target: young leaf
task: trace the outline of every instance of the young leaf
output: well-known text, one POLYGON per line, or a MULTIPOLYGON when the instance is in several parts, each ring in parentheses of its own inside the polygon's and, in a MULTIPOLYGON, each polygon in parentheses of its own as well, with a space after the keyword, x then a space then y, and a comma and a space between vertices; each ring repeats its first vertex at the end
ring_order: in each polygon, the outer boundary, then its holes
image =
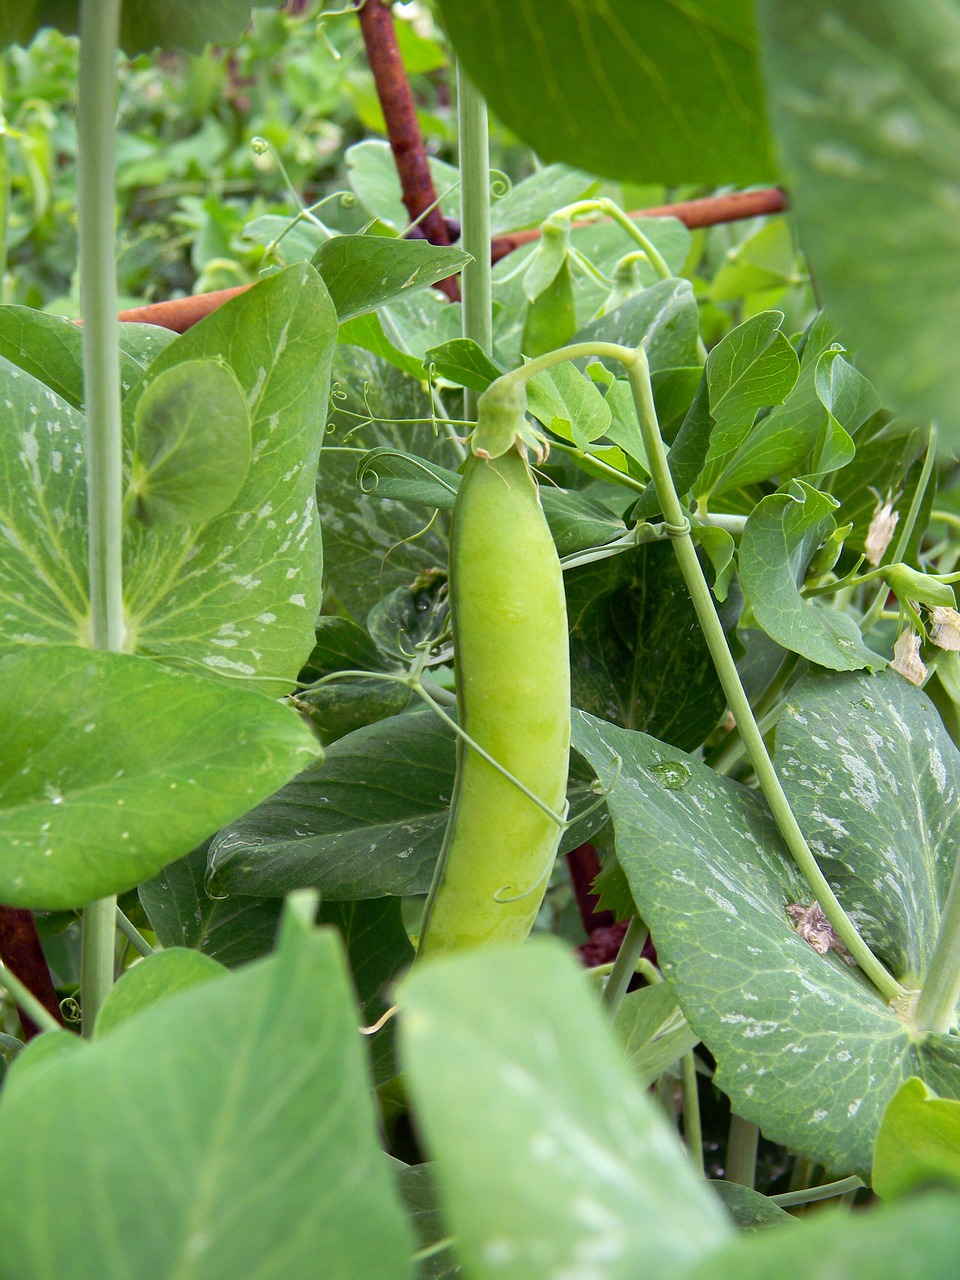
POLYGON ((417 967, 401 991, 401 1047, 419 1122, 431 1152, 446 1217, 456 1237, 456 1253, 475 1280, 545 1280, 563 1275, 622 1280, 641 1274, 663 1275, 730 1237, 732 1229, 702 1180, 697 1180, 677 1140, 632 1077, 584 977, 565 948, 553 940, 537 940, 520 949, 489 949, 417 967))
POLYGON ((35 1280, 54 1274, 72 1280, 98 1275, 106 1280, 170 1280, 191 1275, 217 1280, 254 1275, 264 1280, 305 1280, 316 1275, 318 1257, 329 1280, 375 1275, 380 1280, 410 1280, 413 1242, 378 1141, 354 1003, 339 943, 331 931, 309 932, 288 920, 278 955, 265 962, 165 999, 97 1039, 36 1065, 0 1105, 0 1146, 20 1154, 0 1167, 0 1274, 35 1280))
POLYGON ((282 785, 317 756, 318 749, 309 731, 290 710, 258 694, 225 688, 219 682, 171 671, 138 656, 42 645, 0 659, 0 761, 0 901, 47 910, 71 908, 135 886, 282 785))
POLYGON ((693 8, 637 6, 636 0, 615 0, 585 9, 573 0, 554 0, 547 22, 535 7, 519 9, 509 0, 484 0, 467 6, 455 0, 440 0, 441 18, 458 58, 500 119, 546 161, 558 160, 610 178, 635 182, 740 182, 761 180, 774 174, 764 117, 752 11, 743 1, 707 0, 693 8))
POLYGON ((960 56, 960 16, 952 4, 931 5, 922 0, 879 0, 866 6, 857 0, 763 0, 759 7, 766 82, 802 243, 826 305, 887 402, 907 415, 940 423, 942 446, 955 451, 960 440, 960 371, 955 340, 960 278, 960 233, 956 211, 960 163, 960 112, 953 67, 960 56))
POLYGON ((866 646, 853 616, 803 597, 799 590, 813 553, 837 526, 832 513, 837 507, 836 500, 799 481, 792 481, 787 492, 772 494, 761 500, 748 519, 741 542, 740 563, 741 583, 758 625, 778 643, 820 665, 839 671, 881 667, 887 661, 866 646))
POLYGON ((134 421, 134 448, 131 484, 127 499, 136 515, 145 525, 196 525, 216 517, 229 508, 243 485, 251 460, 250 419, 244 394, 232 370, 217 361, 208 359, 182 362, 151 380, 137 403, 134 421))
POLYGON ((208 980, 223 976, 227 971, 222 965, 195 950, 173 947, 156 952, 129 968, 109 993, 96 1019, 96 1036, 108 1033, 131 1017, 161 1001, 208 980))

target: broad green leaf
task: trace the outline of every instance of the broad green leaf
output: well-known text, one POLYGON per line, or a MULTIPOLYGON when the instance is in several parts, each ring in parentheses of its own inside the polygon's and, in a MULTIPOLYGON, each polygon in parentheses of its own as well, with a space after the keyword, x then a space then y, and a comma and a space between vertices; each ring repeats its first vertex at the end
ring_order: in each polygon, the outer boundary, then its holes
POLYGON ((281 896, 297 887, 317 886, 326 902, 428 892, 452 794, 455 760, 454 736, 430 710, 422 710, 369 725, 330 745, 321 767, 311 767, 261 805, 221 831, 210 848, 207 884, 210 893, 281 896))
POLYGON ((232 968, 267 954, 274 946, 282 900, 245 897, 209 898, 204 889, 208 851, 205 845, 163 869, 158 875, 139 886, 138 895, 159 942, 165 947, 190 947, 232 968))
MULTIPOLYGON (((365 139, 348 148, 346 154, 346 167, 348 180, 355 194, 371 215, 398 233, 405 229, 411 220, 402 200, 401 187, 396 164, 389 143, 380 139, 365 139)), ((455 214, 459 208, 459 172, 457 168, 431 155, 428 161, 436 193, 445 214, 455 214)))
POLYGON ((624 997, 613 1024, 613 1030, 633 1068, 638 1085, 642 1088, 650 1086, 685 1053, 693 1049, 699 1042, 699 1037, 688 1026, 678 1006, 675 996, 668 983, 660 983, 630 992, 624 997))
POLYGON ((701 744, 723 714, 726 701, 671 547, 662 544, 644 546, 566 572, 565 583, 571 631, 571 671, 573 704, 630 728, 643 727, 669 742, 691 750, 701 744))
MULTIPOLYGON (((697 339, 699 332, 699 313, 690 282, 686 280, 669 279, 658 282, 613 310, 583 326, 572 338, 572 342, 608 341, 634 348, 643 343, 652 372, 697 364, 697 339)), ((621 370, 614 361, 609 361, 613 373, 620 374, 621 370)))
POLYGON ((799 371, 799 360, 780 327, 784 316, 780 312, 768 311, 755 316, 730 331, 710 353, 706 365, 710 411, 715 423, 708 452, 706 468, 697 485, 698 494, 709 494, 730 456, 746 438, 760 409, 781 403, 795 385, 799 371))
POLYGON ((433 1159, 445 1215, 456 1237, 456 1254, 475 1280, 542 1280, 563 1275, 622 1280, 642 1274, 659 1275, 690 1261, 733 1234, 720 1207, 696 1176, 673 1133, 634 1081, 583 975, 565 948, 553 940, 535 940, 521 949, 490 949, 416 967, 401 991, 401 1051, 421 1128, 433 1159))
POLYGON ((925 979, 960 842, 960 756, 927 696, 889 670, 878 677, 855 672, 842 677, 808 676, 790 695, 778 724, 776 764, 791 805, 818 860, 869 944, 903 984, 913 989, 925 979))
POLYGON ((572 276, 568 260, 564 258, 552 280, 528 305, 524 321, 521 343, 522 355, 532 358, 561 347, 572 339, 577 326, 576 299, 572 276))
POLYGON ((263 280, 248 292, 228 302, 165 349, 124 405, 132 419, 138 395, 156 378, 181 362, 213 358, 225 361, 237 377, 251 412, 253 454, 244 483, 231 507, 216 519, 189 531, 128 526, 125 577, 130 632, 138 648, 171 661, 184 661, 238 685, 260 675, 251 685, 263 692, 286 692, 310 649, 319 606, 322 560, 320 525, 314 499, 317 459, 324 428, 331 358, 336 338, 336 317, 323 283, 310 267, 301 263, 263 280))
POLYGON ((563 219, 556 221, 548 219, 542 227, 540 236, 536 241, 521 276, 524 293, 528 303, 533 304, 548 289, 564 266, 569 264, 570 250, 570 222, 563 219))
POLYGON ((319 923, 332 925, 338 929, 348 958, 361 1016, 369 1024, 383 1013, 392 1001, 386 999, 387 988, 399 971, 413 961, 414 951, 403 925, 400 901, 395 897, 356 901, 323 903, 318 917, 319 923))
POLYGON ((194 950, 175 947, 155 952, 128 969, 109 993, 97 1017, 95 1033, 99 1036, 110 1032, 133 1016, 163 1000, 200 983, 222 976, 227 972, 222 965, 194 950))
MULTIPOLYGON (((637 907, 649 925, 661 965, 693 1030, 699 1034, 717 1061, 716 1085, 727 1093, 736 1112, 759 1125, 766 1137, 839 1173, 855 1171, 867 1176, 883 1109, 905 1078, 918 1074, 941 1093, 960 1098, 960 1050, 953 1036, 933 1035, 918 1041, 909 1023, 883 1001, 860 973, 831 951, 821 956, 797 931, 787 907, 812 903, 810 891, 790 860, 765 803, 757 793, 721 777, 697 761, 640 733, 626 731, 578 713, 573 720, 574 744, 601 777, 608 777, 617 757, 622 761, 620 780, 607 797, 619 862, 637 907)), ((896 716, 896 705, 885 711, 885 690, 896 677, 824 676, 838 691, 868 688, 877 713, 871 724, 879 737, 896 716)), ((851 865, 881 861, 854 836, 844 845, 844 859, 851 865)), ((843 785, 818 800, 824 823, 842 810, 843 785)), ((833 760, 837 753, 836 737, 828 743, 815 731, 808 740, 807 759, 816 751, 833 760)), ((917 826, 916 795, 902 797, 901 827, 917 826)), ((927 820, 934 828, 953 815, 945 794, 927 820)), ((803 730, 804 689, 791 693, 798 734, 803 730)), ((894 891, 885 922, 888 934, 902 905, 894 891)), ((930 864, 912 859, 907 873, 927 875, 930 864)), ((862 759, 861 778, 870 776, 870 757, 862 759)), ((853 741, 847 754, 858 758, 853 741)))
POLYGON ((316 757, 318 749, 308 730, 290 710, 258 694, 225 688, 217 682, 168 670, 144 658, 63 646, 42 646, 11 654, 0 660, 0 738, 0 900, 8 904, 62 910, 135 886, 271 793, 316 757))
POLYGON ((867 647, 852 616, 814 599, 805 599, 800 592, 808 564, 817 548, 835 529, 836 500, 799 481, 792 481, 787 491, 764 497, 748 518, 741 543, 739 563, 742 588, 758 625, 780 645, 824 667, 840 672, 884 665, 885 660, 867 647))
POLYGON ((405 293, 420 290, 457 273, 472 258, 458 249, 435 246, 423 241, 395 239, 381 236, 353 235, 334 237, 324 242, 312 257, 312 264, 323 278, 341 322, 363 314, 405 293))
POLYGON ((960 97, 953 69, 960 54, 960 13, 954 3, 835 0, 811 4, 794 0, 765 0, 759 7, 767 88, 800 237, 826 305, 887 403, 912 416, 939 421, 943 446, 955 450, 960 441, 956 424, 960 407, 960 370, 955 341, 960 293, 960 225, 956 214, 960 177, 960 97))
POLYGON ((375 1275, 384 1280, 410 1280, 413 1243, 379 1145, 355 1008, 339 944, 331 931, 309 932, 288 919, 279 953, 270 960, 164 1000, 100 1038, 47 1061, 0 1103, 0 1146, 20 1154, 0 1167, 0 1276, 35 1280, 55 1274, 67 1280, 184 1280, 188 1276, 230 1280, 238 1276, 296 1280, 316 1276, 318 1257, 329 1280, 375 1275))
MULTIPOLYGON (((43 383, 74 408, 80 409, 83 403, 82 330, 71 321, 23 306, 0 305, 0 356, 43 383)), ((151 325, 125 324, 120 326, 120 359, 122 391, 126 392, 156 355, 176 337, 171 331, 151 325)))
POLYGON ((129 496, 134 514, 146 525, 196 525, 215 518, 231 506, 242 486, 251 461, 250 419, 244 394, 230 368, 210 359, 179 363, 151 381, 138 401, 134 421, 134 448, 129 496))
POLYGON ((307 715, 326 743, 372 722, 403 712, 412 697, 410 688, 398 682, 354 675, 322 683, 325 677, 346 671, 397 672, 396 664, 386 661, 366 631, 351 620, 337 616, 322 615, 318 620, 315 646, 300 678, 308 684, 295 695, 294 704, 307 715))
POLYGON ((876 1140, 873 1169, 873 1188, 884 1199, 897 1197, 927 1182, 946 1181, 960 1187, 960 1101, 938 1098, 919 1078, 911 1078, 904 1083, 888 1104, 876 1140))
POLYGON ((441 1212, 432 1163, 408 1166, 398 1162, 391 1162, 398 1189, 412 1226, 416 1232, 422 1251, 430 1251, 419 1262, 418 1280, 462 1280, 462 1274, 452 1250, 452 1239, 441 1212))
POLYGON ((771 1199, 749 1187, 725 1180, 711 1180, 710 1187, 719 1197, 741 1231, 750 1231, 771 1226, 790 1224, 797 1221, 771 1199))
POLYGON ((562 438, 575 443, 582 449, 606 434, 611 422, 611 411, 604 397, 594 383, 568 362, 563 362, 535 376, 527 383, 527 401, 530 412, 546 427, 562 438))
POLYGON ((264 214, 247 223, 243 229, 243 239, 252 241, 267 248, 285 265, 301 262, 309 262, 321 244, 335 233, 315 220, 272 214, 264 214))
POLYGON ((517 7, 506 0, 482 0, 470 5, 441 0, 440 15, 458 58, 497 116, 546 161, 561 161, 610 178, 639 183, 754 182, 774 175, 765 125, 752 10, 746 2, 707 0, 693 8, 656 4, 638 6, 634 0, 582 3, 566 0, 517 7))
POLYGON ((426 351, 425 362, 434 365, 439 376, 462 386, 481 392, 506 370, 491 359, 475 341, 464 338, 456 338, 426 351))
POLYGON ((955 1198, 937 1194, 894 1206, 883 1206, 857 1212, 826 1210, 787 1225, 743 1235, 678 1275, 676 1280, 782 1280, 787 1273, 792 1280, 886 1280, 953 1280, 960 1241, 960 1219, 955 1198))
POLYGON ((716 302, 737 302, 749 294, 790 286, 801 282, 805 277, 799 270, 798 254, 792 229, 786 218, 776 217, 764 221, 760 228, 730 251, 711 282, 709 290, 710 298, 716 302))

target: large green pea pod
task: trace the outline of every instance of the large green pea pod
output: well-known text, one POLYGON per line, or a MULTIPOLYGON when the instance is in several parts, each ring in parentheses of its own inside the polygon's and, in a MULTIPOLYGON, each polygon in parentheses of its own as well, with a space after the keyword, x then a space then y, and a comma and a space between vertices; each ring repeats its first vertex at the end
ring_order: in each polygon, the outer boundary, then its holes
POLYGON ((454 512, 450 553, 450 592, 457 678, 459 724, 468 736, 542 803, 542 807, 472 747, 460 740, 456 781, 443 848, 421 928, 419 955, 440 954, 494 942, 522 942, 530 932, 546 891, 562 829, 555 816, 564 816, 570 733, 570 687, 568 629, 561 566, 542 511, 538 489, 521 444, 514 444, 496 458, 472 454, 467 461, 454 512))

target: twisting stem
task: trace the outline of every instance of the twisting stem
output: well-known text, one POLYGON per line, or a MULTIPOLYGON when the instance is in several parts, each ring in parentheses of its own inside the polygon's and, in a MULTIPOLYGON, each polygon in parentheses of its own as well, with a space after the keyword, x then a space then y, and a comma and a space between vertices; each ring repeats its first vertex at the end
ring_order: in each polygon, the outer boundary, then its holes
MULTIPOLYGON (((78 202, 81 299, 84 313, 83 354, 88 479, 88 545, 91 606, 90 644, 97 649, 121 651, 124 640, 122 563, 122 474, 121 397, 114 229, 116 70, 121 0, 84 0, 81 7, 78 126, 78 202)), ((83 1035, 91 1035, 97 1013, 113 981, 114 897, 91 904, 84 910, 81 976, 83 1035)))

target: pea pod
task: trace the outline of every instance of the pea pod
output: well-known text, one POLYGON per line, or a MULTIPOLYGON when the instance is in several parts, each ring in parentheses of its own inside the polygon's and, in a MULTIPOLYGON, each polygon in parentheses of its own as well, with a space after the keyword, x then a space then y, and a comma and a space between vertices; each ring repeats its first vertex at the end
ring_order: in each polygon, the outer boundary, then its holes
MULTIPOLYGON (((474 452, 467 461, 454 512, 450 553, 450 588, 458 689, 458 720, 466 734, 555 814, 564 814, 570 731, 570 682, 567 619, 560 563, 540 505, 538 487, 519 443, 494 458, 474 452)), ((433 955, 493 942, 522 942, 531 929, 544 895, 562 831, 557 821, 479 753, 460 740, 455 788, 444 843, 421 930, 419 953, 433 955)))

